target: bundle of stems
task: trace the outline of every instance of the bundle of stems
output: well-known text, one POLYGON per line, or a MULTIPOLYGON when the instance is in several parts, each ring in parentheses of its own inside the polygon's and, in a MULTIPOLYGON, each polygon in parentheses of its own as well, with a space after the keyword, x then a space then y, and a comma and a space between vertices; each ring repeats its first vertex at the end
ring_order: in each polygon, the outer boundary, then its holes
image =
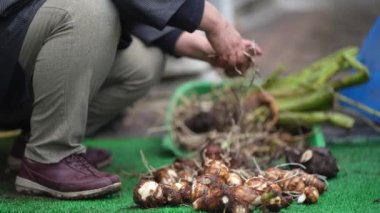
MULTIPOLYGON (((369 79, 369 73, 367 68, 355 59, 359 48, 353 47, 349 47, 341 50, 312 64, 299 72, 283 77, 279 77, 280 71, 276 69, 269 78, 265 81, 261 87, 269 94, 273 96, 278 105, 279 111, 279 123, 282 125, 295 125, 308 126, 323 123, 329 123, 344 128, 351 128, 354 123, 354 119, 342 113, 330 111, 334 108, 336 90, 343 88, 363 83, 369 79), (339 76, 342 72, 344 76, 339 76), (351 69, 356 71, 355 73, 351 69)), ((251 91, 255 94, 255 89, 251 91)))

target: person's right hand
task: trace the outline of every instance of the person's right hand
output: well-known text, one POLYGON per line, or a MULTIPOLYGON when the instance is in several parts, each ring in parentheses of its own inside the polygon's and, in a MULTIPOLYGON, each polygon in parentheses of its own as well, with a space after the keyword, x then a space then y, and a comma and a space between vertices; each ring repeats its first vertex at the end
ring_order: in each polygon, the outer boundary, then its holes
POLYGON ((244 45, 243 40, 239 32, 237 32, 233 26, 226 22, 220 26, 216 26, 211 30, 205 33, 209 41, 215 52, 216 61, 219 66, 228 69, 234 69, 245 70, 245 68, 249 66, 250 62, 249 58, 244 55, 244 45))
POLYGON ((223 18, 215 7, 210 4, 211 3, 206 2, 205 6, 204 15, 201 23, 200 28, 205 31, 208 40, 215 52, 212 64, 216 66, 220 67, 226 70, 226 74, 231 77, 241 75, 248 69, 251 64, 251 60, 249 56, 247 56, 246 52, 250 45, 252 45, 255 43, 243 39, 238 31, 229 23, 223 18))

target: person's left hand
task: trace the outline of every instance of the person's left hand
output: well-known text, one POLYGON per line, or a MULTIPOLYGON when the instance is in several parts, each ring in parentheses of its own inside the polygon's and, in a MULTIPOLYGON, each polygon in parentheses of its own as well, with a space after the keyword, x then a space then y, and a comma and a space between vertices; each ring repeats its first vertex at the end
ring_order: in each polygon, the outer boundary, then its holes
POLYGON ((216 53, 207 39, 203 36, 196 33, 191 33, 183 32, 179 38, 176 43, 176 48, 175 48, 177 56, 185 56, 205 61, 209 63, 213 66, 223 69, 226 75, 232 77, 236 76, 240 76, 246 72, 248 68, 252 65, 252 61, 251 57, 260 56, 262 53, 262 51, 258 45, 254 42, 246 39, 242 39, 243 47, 240 51, 244 55, 244 59, 247 60, 244 66, 236 66, 236 68, 227 64, 222 60, 218 60, 216 53))
POLYGON ((235 77, 244 75, 249 68, 254 64, 252 64, 253 62, 252 57, 260 56, 262 55, 262 51, 258 44, 253 41, 245 39, 243 39, 243 43, 244 49, 241 50, 244 55, 247 62, 240 65, 239 65, 232 67, 229 65, 227 65, 216 58, 210 62, 212 65, 224 69, 225 74, 229 77, 235 77))

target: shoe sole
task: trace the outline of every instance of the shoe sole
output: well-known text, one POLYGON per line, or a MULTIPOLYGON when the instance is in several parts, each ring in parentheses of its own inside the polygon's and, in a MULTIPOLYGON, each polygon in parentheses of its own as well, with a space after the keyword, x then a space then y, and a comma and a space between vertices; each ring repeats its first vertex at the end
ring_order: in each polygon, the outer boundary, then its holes
POLYGON ((97 189, 83 191, 75 192, 61 192, 41 185, 37 183, 21 177, 17 176, 15 184, 17 192, 32 195, 49 195, 56 198, 63 199, 85 199, 101 197, 115 192, 121 190, 121 183, 115 183, 111 185, 97 189))

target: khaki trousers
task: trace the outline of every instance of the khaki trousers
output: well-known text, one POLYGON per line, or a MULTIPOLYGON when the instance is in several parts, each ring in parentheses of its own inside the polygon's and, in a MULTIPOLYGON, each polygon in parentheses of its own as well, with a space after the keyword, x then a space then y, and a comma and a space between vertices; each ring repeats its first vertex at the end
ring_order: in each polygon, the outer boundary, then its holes
POLYGON ((164 56, 159 49, 146 47, 135 37, 130 47, 124 50, 117 51, 117 46, 120 36, 120 26, 118 13, 111 0, 47 0, 37 13, 30 26, 23 44, 19 59, 22 66, 26 71, 28 77, 32 82, 34 99, 31 118, 31 136, 26 148, 25 157, 41 163, 55 163, 74 153, 85 152, 85 147, 80 143, 86 133, 92 133, 111 120, 125 108, 147 93, 150 86, 158 79, 164 64, 164 56))

